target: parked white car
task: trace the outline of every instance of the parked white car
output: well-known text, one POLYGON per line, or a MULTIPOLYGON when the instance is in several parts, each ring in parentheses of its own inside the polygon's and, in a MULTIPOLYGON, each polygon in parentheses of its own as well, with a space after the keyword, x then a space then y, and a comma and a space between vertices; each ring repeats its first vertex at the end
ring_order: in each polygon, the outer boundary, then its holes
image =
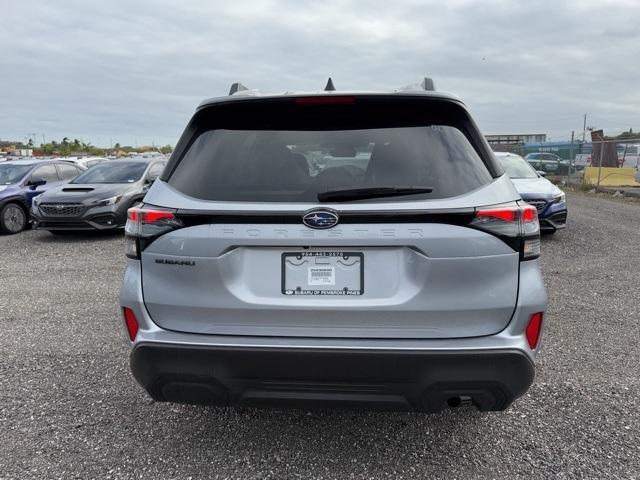
POLYGON ((632 167, 637 169, 639 167, 640 155, 640 144, 627 144, 622 154, 619 158, 621 162, 621 167, 632 167))
POLYGON ((104 157, 91 156, 87 157, 62 157, 58 159, 68 161, 81 166, 87 169, 97 164, 108 160, 104 157))

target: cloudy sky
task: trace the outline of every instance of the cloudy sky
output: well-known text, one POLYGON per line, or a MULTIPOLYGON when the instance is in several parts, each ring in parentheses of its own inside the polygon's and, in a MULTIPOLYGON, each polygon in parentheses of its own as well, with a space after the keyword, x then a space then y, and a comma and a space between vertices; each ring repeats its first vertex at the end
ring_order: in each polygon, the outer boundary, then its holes
POLYGON ((435 78, 437 89, 459 94, 470 107, 484 133, 545 132, 553 139, 570 138, 571 130, 582 131, 582 114, 588 113, 588 123, 613 134, 629 128, 640 129, 640 1, 476 1, 456 0, 332 1, 188 0, 176 1, 0 0, 0 139, 23 139, 34 132, 38 142, 68 136, 104 146, 114 142, 125 144, 174 143, 200 99, 226 94, 234 80, 265 92, 320 89, 330 74, 338 89, 393 89, 427 76, 435 78))

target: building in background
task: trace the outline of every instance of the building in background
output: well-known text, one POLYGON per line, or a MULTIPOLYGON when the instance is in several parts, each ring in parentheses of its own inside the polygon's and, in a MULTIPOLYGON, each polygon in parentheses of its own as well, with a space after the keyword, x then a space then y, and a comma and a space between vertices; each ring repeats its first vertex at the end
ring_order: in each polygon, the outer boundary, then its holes
POLYGON ((592 144, 589 142, 584 142, 577 140, 573 142, 564 140, 566 141, 540 142, 533 142, 525 144, 522 150, 522 154, 536 153, 538 152, 551 153, 556 155, 562 159, 569 160, 575 159, 577 155, 591 155, 592 151, 592 144))
POLYGON ((547 138, 547 135, 542 133, 538 133, 534 134, 516 134, 484 135, 490 145, 497 144, 497 145, 504 144, 520 144, 538 142, 545 142, 547 138))
POLYGON ((526 134, 507 134, 485 135, 486 140, 494 151, 510 152, 518 154, 523 154, 524 150, 524 145, 528 143, 541 143, 546 142, 547 135, 542 133, 528 133, 526 134))

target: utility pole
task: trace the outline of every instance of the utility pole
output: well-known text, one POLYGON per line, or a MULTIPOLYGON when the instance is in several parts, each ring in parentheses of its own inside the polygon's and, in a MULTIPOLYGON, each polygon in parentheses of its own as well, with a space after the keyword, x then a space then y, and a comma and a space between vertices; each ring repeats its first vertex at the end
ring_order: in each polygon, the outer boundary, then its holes
POLYGON ((568 177, 567 181, 569 185, 571 185, 571 181, 572 175, 574 168, 574 143, 575 131, 573 130, 572 129, 571 136, 570 157, 569 162, 568 177))
POLYGON ((586 134, 586 125, 587 115, 585 112, 583 122, 583 133, 582 140, 583 144, 585 142, 586 134))

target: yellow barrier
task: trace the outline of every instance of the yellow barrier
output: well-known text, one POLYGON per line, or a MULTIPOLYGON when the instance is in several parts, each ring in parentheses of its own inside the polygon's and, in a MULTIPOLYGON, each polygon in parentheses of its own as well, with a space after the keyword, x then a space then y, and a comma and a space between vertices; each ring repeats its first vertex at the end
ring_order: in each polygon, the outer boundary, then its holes
MULTIPOLYGON (((602 167, 600 175, 600 185, 613 187, 620 186, 640 186, 640 183, 635 181, 636 169, 632 167, 619 168, 607 167, 602 167)), ((595 185, 598 183, 599 167, 586 167, 584 171, 583 183, 590 185, 595 185)))

